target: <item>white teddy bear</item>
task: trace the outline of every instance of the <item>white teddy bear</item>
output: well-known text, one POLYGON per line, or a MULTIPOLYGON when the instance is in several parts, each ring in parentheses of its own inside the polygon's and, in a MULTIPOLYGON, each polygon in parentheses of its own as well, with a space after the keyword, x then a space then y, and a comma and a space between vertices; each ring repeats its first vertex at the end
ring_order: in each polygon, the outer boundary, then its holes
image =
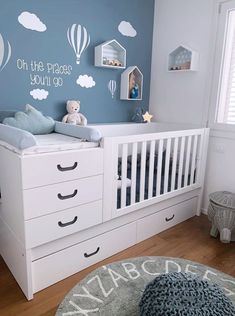
POLYGON ((85 116, 82 114, 77 112, 81 111, 80 110, 80 101, 70 100, 68 101, 67 102, 67 106, 66 106, 68 114, 65 115, 62 120, 63 123, 68 123, 76 125, 81 125, 86 126, 87 124, 87 120, 85 116))

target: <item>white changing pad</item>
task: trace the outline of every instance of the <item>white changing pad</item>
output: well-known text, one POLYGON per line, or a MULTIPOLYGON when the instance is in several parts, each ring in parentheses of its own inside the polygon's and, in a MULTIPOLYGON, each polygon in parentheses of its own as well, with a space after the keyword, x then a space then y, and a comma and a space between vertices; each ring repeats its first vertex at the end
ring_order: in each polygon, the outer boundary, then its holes
POLYGON ((24 155, 28 155, 42 153, 71 150, 90 148, 94 148, 99 146, 99 142, 88 142, 82 139, 77 138, 57 133, 50 133, 52 134, 40 135, 34 135, 35 138, 38 145, 30 147, 23 150, 20 150, 4 142, 0 142, 0 145, 9 149, 19 154, 24 155))

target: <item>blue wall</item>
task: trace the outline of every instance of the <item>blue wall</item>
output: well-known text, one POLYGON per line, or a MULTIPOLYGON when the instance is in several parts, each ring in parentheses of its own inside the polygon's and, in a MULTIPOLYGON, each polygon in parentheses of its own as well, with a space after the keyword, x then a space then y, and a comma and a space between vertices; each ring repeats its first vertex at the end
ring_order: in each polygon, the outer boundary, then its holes
POLYGON ((26 103, 33 105, 47 115, 60 119, 65 112, 65 106, 66 100, 77 99, 81 100, 81 112, 86 115, 89 123, 100 122, 114 122, 129 121, 134 109, 139 105, 148 110, 149 99, 151 59, 153 24, 154 0, 120 0, 116 1, 108 0, 21 0, 1 1, 0 10, 0 33, 5 43, 4 58, 8 55, 7 41, 9 41, 12 50, 10 60, 3 70, 0 65, 0 110, 23 110, 26 103), (143 101, 126 101, 120 100, 120 77, 123 70, 99 68, 94 66, 94 48, 103 42, 114 38, 127 49, 127 66, 137 65, 144 74, 143 101), (66 32, 73 23, 80 24, 86 28, 90 35, 91 41, 87 49, 83 52, 80 65, 76 64, 75 54, 68 42, 66 32), (35 14, 46 26, 46 31, 37 31, 28 29, 17 21, 20 14, 26 11, 35 14), (48 73, 47 63, 72 66, 72 70, 70 75, 48 73), (118 30, 118 26, 121 21, 129 21, 138 33, 136 37, 123 36, 118 30), (76 83, 79 75, 86 75, 92 76, 97 85, 91 88, 83 88, 76 83), (45 100, 35 100, 29 93, 35 89, 44 89, 50 93, 45 100), (32 85, 30 77, 36 75, 46 77, 45 81, 51 85, 32 85), (113 100, 108 89, 108 83, 111 79, 117 81, 117 90, 113 100), (43 69, 35 71, 31 66, 31 61, 42 62, 43 69), (62 87, 56 87, 57 83, 61 84, 62 80, 57 78, 62 78, 63 82, 62 87))

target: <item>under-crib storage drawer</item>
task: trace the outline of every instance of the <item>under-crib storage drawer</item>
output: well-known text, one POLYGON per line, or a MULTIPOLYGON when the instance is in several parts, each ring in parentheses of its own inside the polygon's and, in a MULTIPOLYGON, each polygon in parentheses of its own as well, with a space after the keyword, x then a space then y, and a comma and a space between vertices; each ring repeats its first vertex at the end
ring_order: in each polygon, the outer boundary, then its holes
POLYGON ((33 286, 33 292, 35 293, 79 271, 112 255, 135 244, 136 242, 136 223, 131 223, 78 244, 48 256, 32 262, 33 286))
POLYGON ((103 174, 103 148, 94 148, 92 149, 86 149, 73 151, 50 153, 23 157, 22 162, 22 180, 24 189, 32 188, 60 182, 73 180, 100 174, 103 174))
POLYGON ((158 212, 152 215, 147 216, 137 221, 137 243, 144 240, 167 229, 196 215, 197 198, 196 197, 158 212))
POLYGON ((25 222, 26 240, 26 248, 33 248, 46 243, 80 231, 90 227, 102 223, 102 200, 98 201, 62 211, 32 219, 25 222))
POLYGON ((103 175, 96 176, 72 181, 70 181, 56 184, 32 189, 24 190, 23 194, 24 196, 24 204, 25 220, 37 217, 62 210, 72 208, 77 206, 95 201, 102 199, 103 183, 103 175))

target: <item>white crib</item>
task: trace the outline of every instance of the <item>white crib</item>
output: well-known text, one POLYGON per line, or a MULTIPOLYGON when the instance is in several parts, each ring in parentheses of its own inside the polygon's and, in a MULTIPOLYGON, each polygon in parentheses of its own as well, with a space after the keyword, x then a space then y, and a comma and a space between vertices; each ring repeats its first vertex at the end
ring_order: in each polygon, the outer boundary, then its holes
MULTIPOLYGON (((144 125, 140 126, 136 124, 114 127, 102 126, 101 130, 104 136, 102 145, 104 149, 104 221, 141 209, 159 202, 202 187, 204 181, 209 129, 192 129, 168 131, 163 130, 181 129, 183 125, 153 123, 150 125, 144 125), (130 177, 127 176, 128 170, 128 162, 130 166, 130 177), (127 190, 129 190, 129 200, 127 203, 127 190), (117 191, 119 189, 119 202, 117 202, 118 196, 117 191), (136 177, 139 172, 138 184, 136 177), (118 165, 122 169, 118 171, 118 165), (123 135, 124 133, 129 134, 128 136, 123 135), (137 173, 137 162, 139 166, 137 173), (138 190, 138 198, 136 196, 138 190)), ((197 214, 200 215, 200 203, 201 199, 198 200, 197 214)))
POLYGON ((203 188, 209 130, 204 128, 194 128, 169 124, 150 123, 152 124, 117 124, 97 125, 103 136, 100 147, 77 149, 61 151, 54 151, 22 155, 0 145, 1 173, 0 184, 2 196, 0 206, 0 252, 5 261, 28 299, 33 299, 33 294, 93 264, 193 216, 200 213, 200 207, 203 188))

